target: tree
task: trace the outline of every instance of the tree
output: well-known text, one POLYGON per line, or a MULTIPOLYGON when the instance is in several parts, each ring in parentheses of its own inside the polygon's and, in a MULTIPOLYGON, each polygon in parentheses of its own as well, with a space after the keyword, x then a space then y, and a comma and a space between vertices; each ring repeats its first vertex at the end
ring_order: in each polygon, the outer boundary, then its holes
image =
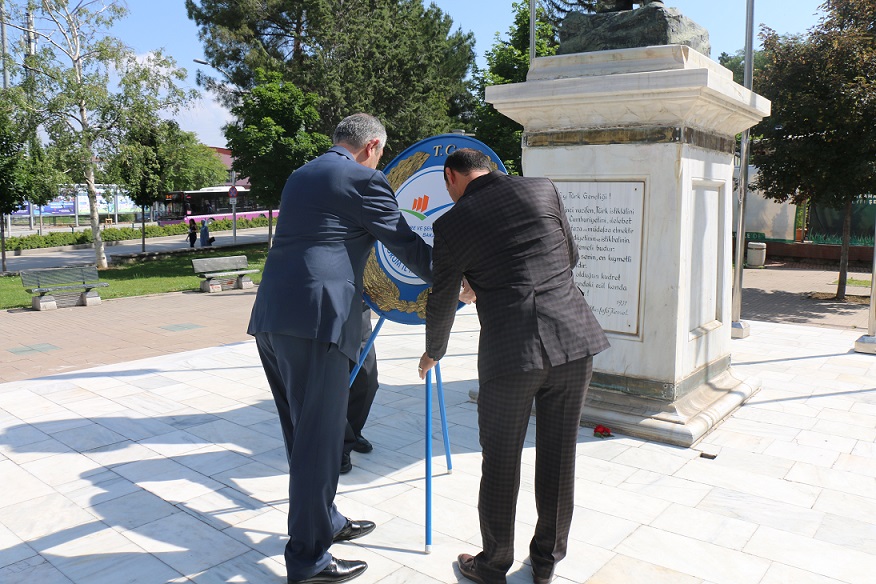
POLYGON ((807 36, 782 37, 765 27, 762 34, 766 62, 757 90, 772 101, 772 114, 754 129, 762 138, 754 142, 752 153, 760 174, 751 187, 761 190, 767 198, 801 204, 807 201, 844 211, 841 256, 837 300, 845 300, 852 205, 860 195, 871 192, 876 179, 876 36, 876 0, 830 0, 821 5, 826 15, 807 36))
MULTIPOLYGON (((84 182, 87 187, 97 267, 106 267, 107 263, 99 227, 96 182, 100 161, 110 159, 127 126, 161 111, 175 112, 196 96, 197 91, 183 91, 175 84, 185 78, 185 71, 176 68, 174 60, 157 51, 140 59, 119 40, 102 33, 128 13, 121 0, 81 0, 75 3, 64 0, 43 0, 35 9, 37 22, 32 32, 41 48, 35 55, 27 57, 27 68, 33 79, 33 85, 27 93, 25 106, 38 117, 52 142, 66 150, 70 182, 84 182), (117 90, 111 84, 111 74, 119 77, 117 90)), ((21 5, 13 7, 20 17, 21 5)), ((14 23, 17 18, 7 24, 20 29, 14 23)))
MULTIPOLYGON (((338 121, 361 110, 379 117, 386 125, 390 147, 395 151, 422 138, 459 126, 469 103, 465 78, 474 63, 474 39, 471 33, 451 32, 452 20, 433 4, 425 8, 422 0, 269 0, 241 3, 218 0, 186 0, 189 17, 198 25, 208 61, 217 69, 227 73, 228 81, 240 88, 253 88, 257 68, 277 72, 304 92, 318 94, 322 99, 317 103, 318 119, 314 130, 330 136, 338 121)), ((226 104, 239 102, 239 96, 226 92, 226 104)), ((212 86, 221 89, 213 80, 212 86)))
MULTIPOLYGON (((228 144, 234 155, 233 169, 241 176, 250 177, 250 194, 260 200, 270 211, 279 204, 283 188, 291 172, 331 146, 331 140, 325 135, 312 130, 320 120, 316 105, 320 98, 312 93, 304 93, 293 84, 283 81, 279 73, 257 69, 256 74, 256 84, 251 91, 243 95, 241 103, 231 110, 237 121, 225 126, 224 131, 228 144)), ((272 213, 269 212, 269 242, 272 236, 272 213)))
POLYGON ((228 175, 227 169, 215 150, 198 142, 197 136, 192 132, 181 131, 175 123, 168 127, 169 133, 158 147, 164 161, 164 165, 162 174, 165 191, 173 191, 196 190, 225 183, 228 175))
POLYGON ((6 271, 5 236, 5 218, 29 201, 36 205, 44 205, 58 193, 59 185, 63 180, 63 174, 56 170, 54 157, 55 151, 51 149, 47 150, 37 141, 32 139, 31 120, 20 108, 20 88, 11 88, 3 91, 0 101, 0 256, 2 256, 2 271, 6 271))
POLYGON ((146 208, 163 199, 168 191, 194 190, 224 182, 226 175, 225 166, 213 150, 198 143, 194 133, 182 131, 175 121, 143 118, 137 125, 128 125, 125 135, 107 169, 110 180, 126 190, 131 198, 141 209, 142 248, 145 252, 146 229, 145 224, 146 208))
POLYGON ((558 23, 571 12, 576 11, 587 13, 593 12, 597 10, 597 6, 600 2, 596 0, 539 0, 538 4, 545 10, 546 15, 551 22, 558 23))
POLYGON ((6 235, 5 231, 6 217, 24 204, 26 195, 23 173, 24 147, 18 129, 15 125, 8 106, 4 104, 0 106, 0 256, 2 256, 2 272, 6 272, 6 235))
MULTIPOLYGON (((472 124, 479 139, 489 145, 497 154, 510 174, 518 174, 522 172, 521 157, 521 148, 522 126, 496 111, 493 106, 485 101, 486 86, 525 82, 529 67, 529 5, 525 0, 513 4, 515 17, 514 23, 508 32, 509 40, 501 40, 497 33, 492 48, 486 53, 487 71, 475 74, 475 83, 479 98, 479 102, 476 107, 472 124)), ((537 8, 536 49, 536 56, 548 56, 556 54, 558 43, 553 26, 544 19, 545 13, 537 8)))
MULTIPOLYGON (((744 68, 745 52, 743 48, 731 55, 723 51, 718 58, 718 62, 723 66, 730 70, 733 74, 734 81, 740 85, 744 85, 744 68)), ((753 85, 759 83, 757 79, 760 72, 764 67, 766 63, 766 56, 763 51, 753 51, 753 85)))

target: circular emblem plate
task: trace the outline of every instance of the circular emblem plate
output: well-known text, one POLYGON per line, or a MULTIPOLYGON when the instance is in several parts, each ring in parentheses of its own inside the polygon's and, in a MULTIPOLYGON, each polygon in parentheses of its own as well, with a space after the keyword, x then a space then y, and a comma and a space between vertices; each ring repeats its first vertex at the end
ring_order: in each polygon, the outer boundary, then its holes
MULTIPOLYGON (((399 154, 384 170, 394 191, 403 216, 411 228, 431 246, 433 242, 432 224, 453 206, 453 202, 445 188, 443 171, 444 159, 455 150, 461 148, 473 148, 489 156, 497 169, 505 173, 505 168, 498 156, 485 144, 473 138, 459 134, 444 134, 420 141, 399 154)), ((405 324, 424 324, 429 287, 412 272, 381 243, 377 242, 367 264, 364 278, 365 300, 374 311, 392 321, 405 324)))

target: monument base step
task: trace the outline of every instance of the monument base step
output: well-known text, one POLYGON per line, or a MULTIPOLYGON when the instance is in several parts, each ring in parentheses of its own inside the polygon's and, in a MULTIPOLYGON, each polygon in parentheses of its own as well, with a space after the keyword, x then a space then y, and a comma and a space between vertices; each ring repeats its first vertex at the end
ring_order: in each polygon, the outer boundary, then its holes
MULTIPOLYGON (((691 447, 759 390, 761 386, 760 378, 754 377, 743 380, 738 378, 730 368, 674 402, 668 403, 657 400, 624 394, 591 386, 581 418, 582 426, 604 425, 619 433, 654 441, 686 447, 691 447)), ((472 389, 469 394, 473 401, 477 402, 478 390, 472 389)))

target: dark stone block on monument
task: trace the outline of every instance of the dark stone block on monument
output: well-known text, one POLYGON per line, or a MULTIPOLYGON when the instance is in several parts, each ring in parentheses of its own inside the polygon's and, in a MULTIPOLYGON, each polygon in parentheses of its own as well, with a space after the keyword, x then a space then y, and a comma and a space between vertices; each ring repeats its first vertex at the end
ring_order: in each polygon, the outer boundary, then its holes
POLYGON ((711 47, 707 30, 682 14, 676 8, 668 8, 660 1, 653 1, 633 10, 609 11, 586 14, 572 11, 562 22, 559 29, 560 43, 558 54, 564 54, 643 47, 659 45, 686 45, 706 56, 710 56, 711 47))

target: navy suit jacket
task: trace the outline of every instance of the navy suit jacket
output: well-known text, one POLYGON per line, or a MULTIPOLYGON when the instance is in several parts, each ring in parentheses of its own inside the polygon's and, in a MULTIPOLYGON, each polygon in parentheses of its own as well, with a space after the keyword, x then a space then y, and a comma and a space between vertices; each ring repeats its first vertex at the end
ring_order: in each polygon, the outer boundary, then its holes
POLYGON ((456 309, 461 279, 464 275, 477 295, 477 310, 481 326, 478 357, 479 379, 482 383, 498 376, 555 366, 596 354, 609 347, 608 340, 574 281, 573 270, 580 257, 559 194, 550 179, 509 176, 497 171, 472 180, 457 203, 434 223, 434 285, 427 304, 426 349, 430 358, 440 359, 445 353, 456 309))
POLYGON ((271 332, 336 344, 343 353, 353 360, 357 357, 361 342, 361 322, 364 266, 375 240, 379 240, 410 269, 426 282, 431 284, 431 247, 412 231, 401 214, 392 190, 384 174, 357 163, 347 149, 336 145, 324 154, 294 171, 284 187, 273 245, 268 256, 253 308, 247 333, 271 332))

